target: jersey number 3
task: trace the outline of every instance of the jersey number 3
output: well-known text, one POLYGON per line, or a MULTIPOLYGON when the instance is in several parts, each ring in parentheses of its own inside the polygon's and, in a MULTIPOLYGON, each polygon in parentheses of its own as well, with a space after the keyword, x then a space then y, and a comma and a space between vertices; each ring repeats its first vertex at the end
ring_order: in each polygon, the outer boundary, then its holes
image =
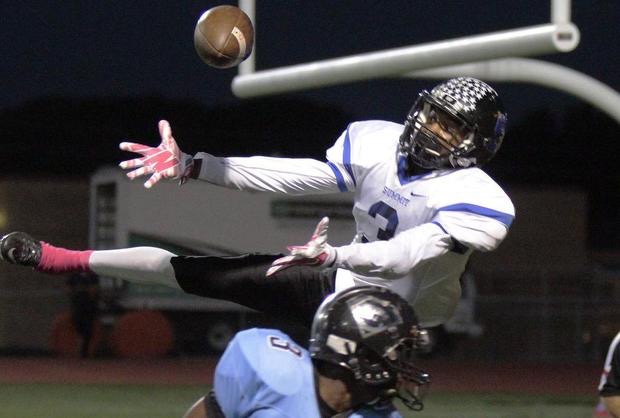
POLYGON ((269 336, 269 343, 271 347, 281 350, 290 352, 298 357, 302 357, 302 350, 298 347, 292 344, 287 341, 277 337, 278 336, 269 336))
POLYGON ((377 236, 378 240, 388 240, 394 237, 399 221, 397 211, 392 207, 386 203, 382 201, 378 201, 371 206, 368 212, 369 215, 374 218, 379 215, 388 221, 385 229, 379 228, 377 236))

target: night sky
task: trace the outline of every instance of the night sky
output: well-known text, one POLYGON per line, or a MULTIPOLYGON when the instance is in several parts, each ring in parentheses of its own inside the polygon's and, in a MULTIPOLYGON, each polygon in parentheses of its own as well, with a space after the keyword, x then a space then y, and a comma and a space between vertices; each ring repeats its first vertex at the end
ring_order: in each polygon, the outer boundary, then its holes
MULTIPOLYGON (((231 93, 230 85, 235 69, 219 70, 208 67, 199 60, 193 48, 192 36, 196 19, 209 7, 226 3, 219 1, 62 1, 3 1, 0 50, 2 58, 0 107, 4 109, 17 107, 35 98, 54 96, 83 98, 156 96, 172 99, 194 99, 209 106, 240 101, 231 93)), ((258 0, 256 21, 257 41, 255 52, 258 70, 335 57, 547 23, 550 19, 550 2, 543 0, 469 0, 465 2, 453 0, 439 2, 408 0, 371 1, 351 0, 258 0)), ((537 58, 562 64, 592 76, 616 89, 620 88, 620 60, 616 51, 620 28, 620 2, 616 0, 578 0, 572 4, 572 19, 581 31, 581 43, 574 52, 537 58)), ((295 94, 344 108, 357 118, 383 118, 400 121, 410 106, 418 89, 435 85, 436 80, 398 80, 394 79, 354 83, 295 94)), ((538 86, 496 83, 514 123, 526 112, 554 105, 558 110, 579 102, 576 98, 538 86)))

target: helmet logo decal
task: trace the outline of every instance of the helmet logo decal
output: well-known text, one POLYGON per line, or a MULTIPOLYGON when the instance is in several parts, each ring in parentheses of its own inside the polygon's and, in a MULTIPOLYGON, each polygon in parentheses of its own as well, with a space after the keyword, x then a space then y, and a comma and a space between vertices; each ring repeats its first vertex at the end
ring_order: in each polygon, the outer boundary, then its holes
POLYGON ((394 309, 391 305, 387 304, 373 297, 368 297, 360 300, 352 301, 350 311, 357 324, 360 335, 364 339, 379 333, 384 332, 389 328, 401 324, 403 321, 399 312, 394 309))
POLYGON ((330 348, 335 352, 339 354, 348 355, 356 351, 357 345, 355 341, 332 334, 327 337, 326 346, 330 348))

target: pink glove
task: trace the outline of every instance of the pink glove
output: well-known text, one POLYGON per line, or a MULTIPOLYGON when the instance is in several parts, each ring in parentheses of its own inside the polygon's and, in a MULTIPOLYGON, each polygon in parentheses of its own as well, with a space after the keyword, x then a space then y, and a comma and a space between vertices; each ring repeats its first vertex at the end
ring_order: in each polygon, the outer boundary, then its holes
POLYGON ((140 144, 128 142, 123 142, 118 145, 121 150, 137 153, 142 155, 142 157, 120 162, 119 166, 124 169, 139 168, 127 173, 127 177, 132 180, 137 177, 149 174, 153 174, 144 184, 145 188, 150 188, 163 178, 180 180, 181 185, 187 180, 193 165, 193 159, 189 154, 182 153, 172 135, 170 124, 166 120, 161 120, 158 125, 161 139, 161 143, 156 148, 140 144))
POLYGON ((293 266, 311 266, 321 268, 329 267, 334 263, 336 256, 334 248, 327 244, 327 234, 329 223, 329 218, 324 216, 318 224, 308 243, 301 246, 288 246, 287 248, 291 255, 285 256, 275 260, 267 271, 266 276, 269 277, 280 271, 293 266))

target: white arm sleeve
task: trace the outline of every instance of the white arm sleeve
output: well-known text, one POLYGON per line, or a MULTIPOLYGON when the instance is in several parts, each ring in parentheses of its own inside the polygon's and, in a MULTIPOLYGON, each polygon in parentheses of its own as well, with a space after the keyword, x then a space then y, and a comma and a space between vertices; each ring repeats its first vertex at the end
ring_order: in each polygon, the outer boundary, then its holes
POLYGON ((390 240, 365 243, 356 243, 338 247, 334 247, 336 251, 336 260, 334 266, 355 272, 359 274, 376 276, 386 279, 395 279, 400 278, 420 263, 426 260, 438 257, 451 250, 453 243, 451 237, 439 226, 433 223, 427 223, 417 227, 404 231, 390 240))
POLYGON ((216 157, 206 153, 199 153, 193 158, 203 160, 198 179, 217 185, 233 189, 274 192, 288 194, 296 194, 331 193, 339 191, 335 174, 332 168, 327 163, 312 159, 267 157, 258 156, 250 157, 216 157))
POLYGON ((508 232, 508 226, 500 221, 484 216, 470 213, 466 214, 456 211, 440 211, 433 221, 440 225, 457 241, 461 244, 478 251, 486 252, 495 250, 505 238, 508 232))

